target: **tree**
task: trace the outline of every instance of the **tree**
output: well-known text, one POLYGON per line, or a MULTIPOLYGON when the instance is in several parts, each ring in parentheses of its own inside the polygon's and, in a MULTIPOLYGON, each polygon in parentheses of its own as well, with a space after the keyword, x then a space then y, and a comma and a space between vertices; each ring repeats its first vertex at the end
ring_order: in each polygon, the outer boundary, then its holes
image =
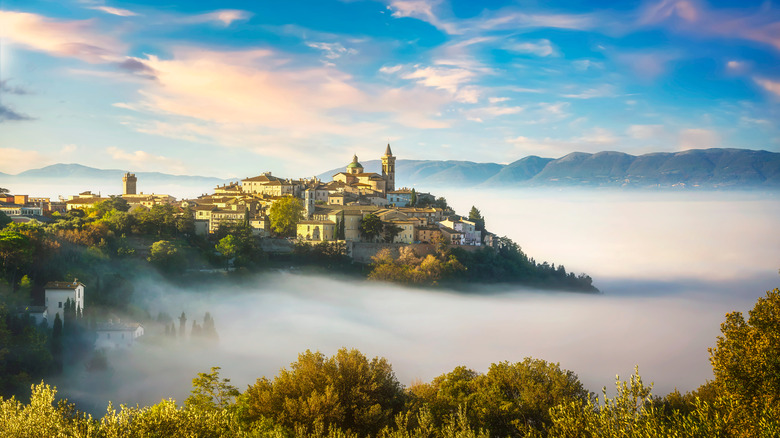
POLYGON ((383 358, 367 359, 360 351, 341 348, 333 357, 327 358, 321 353, 308 351, 299 355, 298 360, 290 365, 290 369, 282 369, 273 381, 266 378, 259 379, 242 394, 237 403, 247 414, 249 420, 253 421, 264 417, 291 429, 298 427, 309 431, 318 424, 327 428, 336 427, 363 436, 374 436, 384 427, 390 425, 393 418, 403 408, 404 396, 402 387, 395 377, 390 364, 383 358))
POLYGON ((345 240, 346 238, 346 233, 345 226, 346 228, 345 218, 345 214, 343 210, 342 209, 341 215, 341 219, 338 225, 337 232, 337 237, 336 235, 337 240, 345 240))
POLYGON ((384 242, 388 243, 392 243, 394 240, 400 233, 403 229, 395 224, 389 223, 383 224, 383 230, 382 234, 384 242))
POLYGON ((413 188, 412 187, 410 199, 410 203, 409 203, 411 207, 415 207, 417 203, 417 194, 415 189, 413 188))
POLYGON ((0 229, 4 228, 4 227, 12 222, 12 219, 7 215, 4 212, 0 211, 0 229))
POLYGON ((178 272, 184 269, 186 261, 178 245, 172 241, 162 240, 154 243, 150 248, 150 256, 146 259, 164 272, 178 272))
POLYGON ((193 388, 190 395, 185 402, 186 409, 212 410, 223 409, 228 407, 233 399, 240 394, 237 388, 230 384, 230 379, 224 378, 220 379, 219 376, 220 367, 211 367, 211 372, 207 373, 198 373, 197 377, 192 380, 193 388))
POLYGON ((274 202, 271 206, 268 213, 272 229, 279 235, 290 237, 295 236, 297 229, 297 223, 303 219, 304 215, 304 207, 300 199, 291 196, 287 196, 274 202))
POLYGON ((433 202, 433 206, 437 208, 445 209, 445 210, 449 208, 449 207, 447 203, 446 198, 442 197, 439 197, 433 202))
POLYGON ((715 377, 714 384, 721 393, 734 399, 754 416, 758 417, 767 408, 776 416, 780 416, 780 288, 765 292, 767 296, 759 298, 753 309, 749 311, 749 317, 746 322, 741 312, 727 313, 725 322, 721 324, 722 335, 717 338, 716 347, 709 349, 710 359, 715 377))
POLYGON ((179 337, 183 339, 185 337, 186 329, 186 323, 187 319, 185 314, 183 311, 178 319, 179 319, 180 324, 179 329, 179 337))
POLYGON ((383 229, 383 225, 379 217, 369 212, 361 221, 359 227, 359 231, 361 235, 367 240, 373 240, 382 233, 383 229))
POLYGON ((230 259, 234 257, 238 250, 238 245, 237 238, 231 234, 221 239, 215 247, 216 251, 220 253, 225 260, 225 269, 228 270, 229 269, 230 259))
POLYGON ((476 230, 481 231, 485 231, 485 222, 479 210, 473 205, 468 216, 469 221, 475 222, 475 226, 476 230))

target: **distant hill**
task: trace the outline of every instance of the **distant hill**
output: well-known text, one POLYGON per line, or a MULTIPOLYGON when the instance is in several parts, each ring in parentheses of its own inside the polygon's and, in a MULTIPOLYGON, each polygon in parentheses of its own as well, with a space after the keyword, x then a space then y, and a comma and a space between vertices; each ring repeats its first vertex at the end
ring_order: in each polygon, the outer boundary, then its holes
MULTIPOLYGON (((423 190, 454 187, 508 188, 558 186, 655 188, 705 188, 709 189, 748 188, 780 189, 780 153, 741 149, 705 149, 668 153, 653 153, 636 156, 620 152, 608 151, 593 154, 589 153, 575 152, 557 159, 529 156, 508 164, 478 163, 467 161, 408 160, 399 159, 396 163, 396 187, 416 187, 423 190)), ((121 179, 126 171, 117 169, 97 169, 77 164, 56 164, 39 169, 29 170, 16 175, 0 174, 0 187, 9 188, 11 192, 51 197, 72 195, 87 190, 104 194, 121 194, 121 179)), ((212 192, 215 186, 237 180, 187 175, 173 175, 156 172, 136 172, 139 191, 165 193, 181 198, 193 197, 212 192)), ((378 159, 362 162, 368 172, 381 172, 381 163, 378 159)), ((330 181, 335 173, 343 171, 345 167, 338 167, 317 176, 324 181, 330 181)), ((297 177, 300 175, 279 175, 286 177, 297 177)))
MULTIPOLYGON (((467 161, 397 160, 396 169, 396 186, 421 187, 463 186, 502 187, 568 186, 658 188, 677 187, 700 188, 780 188, 780 153, 740 149, 706 149, 667 153, 653 153, 636 156, 620 152, 608 151, 593 154, 589 153, 575 152, 557 159, 528 156, 507 165, 492 163, 476 163, 467 161)), ((380 160, 363 161, 366 171, 379 173, 381 168, 380 160)), ((342 167, 318 175, 322 180, 329 181, 333 174, 342 171, 342 167)))
MULTIPOLYGON (((98 169, 78 164, 55 164, 38 169, 27 170, 16 175, 0 174, 0 187, 8 188, 13 193, 52 197, 73 195, 87 190, 105 195, 122 193, 122 177, 128 170, 112 169, 98 169)), ((179 197, 194 197, 203 193, 212 192, 215 186, 224 184, 236 178, 231 179, 186 175, 174 175, 157 172, 133 172, 138 179, 138 191, 148 193, 164 193, 179 197)))

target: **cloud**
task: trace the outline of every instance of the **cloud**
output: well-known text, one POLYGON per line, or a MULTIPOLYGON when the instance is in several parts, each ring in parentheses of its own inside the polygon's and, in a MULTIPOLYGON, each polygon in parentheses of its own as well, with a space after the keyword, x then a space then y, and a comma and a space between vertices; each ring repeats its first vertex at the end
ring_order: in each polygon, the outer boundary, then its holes
POLYGON ((770 45, 780 51, 780 15, 776 9, 766 8, 756 9, 752 12, 747 13, 743 10, 730 9, 714 10, 707 8, 702 2, 689 0, 664 0, 657 3, 648 5, 641 13, 638 23, 642 25, 665 25, 676 31, 702 36, 744 39, 770 45))
POLYGON ((504 46, 505 49, 509 51, 521 53, 527 53, 542 57, 553 56, 558 56, 558 52, 557 50, 548 39, 541 39, 536 41, 516 42, 504 46))
POLYGON ((3 158, 0 162, 0 171, 7 173, 11 173, 15 174, 21 170, 42 167, 52 162, 49 158, 34 150, 23 150, 12 148, 0 148, 0 154, 3 158))
POLYGON ((593 68, 597 68, 600 69, 604 67, 603 63, 586 59, 582 60, 577 60, 572 62, 572 64, 577 70, 582 71, 586 71, 593 68))
POLYGON ((759 85, 765 90, 777 96, 780 96, 780 81, 775 81, 767 79, 761 78, 754 78, 754 81, 759 85))
POLYGON ((706 129, 684 129, 679 134, 678 148, 683 149, 699 149, 719 147, 720 145, 720 136, 715 131, 706 129))
POLYGON ((616 95, 615 91, 613 86, 608 84, 604 84, 597 87, 587 89, 579 93, 571 94, 563 94, 562 97, 581 99, 588 99, 606 97, 615 97, 616 95))
POLYGON ((185 24, 191 24, 218 23, 225 27, 229 26, 236 21, 242 21, 250 19, 253 14, 247 11, 232 9, 224 9, 200 14, 185 16, 180 16, 172 19, 175 22, 185 24))
POLYGON ((486 17, 481 17, 472 21, 470 27, 486 30, 507 30, 516 31, 520 29, 543 28, 553 28, 579 30, 588 30, 593 29, 606 22, 601 15, 595 13, 579 14, 558 14, 530 13, 518 12, 514 10, 508 9, 496 12, 486 17))
POLYGON ((184 173, 185 167, 181 161, 172 159, 158 155, 154 155, 144 151, 138 150, 131 152, 127 152, 116 147, 109 147, 105 150, 112 158, 126 165, 131 165, 135 168, 150 171, 158 171, 184 173))
POLYGON ((135 58, 128 58, 116 65, 121 70, 128 72, 132 74, 151 79, 154 79, 156 76, 154 69, 153 69, 141 61, 135 58))
POLYGON ((667 137, 668 133, 666 129, 663 125, 631 125, 626 132, 631 138, 639 140, 662 139, 667 137))
POLYGON ((494 104, 504 102, 510 100, 508 97, 491 97, 488 99, 489 103, 494 104))
POLYGON ((22 113, 17 112, 6 105, 0 104, 0 123, 8 121, 24 121, 35 120, 31 117, 22 113))
POLYGON ((87 62, 94 63, 111 62, 117 60, 117 54, 124 50, 124 46, 113 38, 102 33, 93 31, 94 24, 93 20, 66 21, 50 19, 36 14, 20 12, 0 11, 0 37, 12 42, 34 50, 45 52, 56 56, 77 58, 87 62))
POLYGON ((616 54, 616 59, 623 64, 631 68, 638 77, 644 79, 654 79, 666 72, 666 64, 681 57, 680 54, 674 51, 644 51, 640 52, 616 54))
POLYGON ((478 122, 482 122, 488 118, 494 118, 507 115, 517 114, 525 110, 525 107, 517 106, 488 106, 486 107, 476 108, 464 111, 467 119, 478 122))
POLYGON ((611 146, 617 143, 618 139, 614 136, 612 132, 606 129, 598 127, 586 131, 580 136, 567 139, 559 139, 547 137, 542 139, 535 139, 523 136, 507 138, 506 142, 513 145, 517 149, 519 153, 526 155, 536 155, 552 157, 560 157, 573 151, 588 152, 592 153, 602 151, 611 146))
POLYGON ((0 92, 8 94, 23 95, 27 95, 32 93, 29 90, 23 87, 19 86, 11 86, 7 83, 9 83, 10 79, 0 80, 0 92))
POLYGON ((337 59, 344 55, 353 55, 358 53, 357 50, 350 48, 345 48, 342 44, 338 43, 310 42, 307 42, 306 45, 313 48, 323 51, 325 53, 325 57, 329 59, 337 59))
POLYGON ((113 15, 121 16, 123 17, 138 16, 139 14, 129 10, 117 8, 106 6, 96 6, 92 7, 87 8, 89 9, 97 10, 113 15))
POLYGON ((451 123, 441 118, 441 109, 455 99, 446 91, 420 86, 393 88, 362 84, 350 75, 329 67, 301 67, 290 61, 289 55, 267 50, 245 50, 222 52, 191 47, 174 48, 171 59, 163 59, 150 55, 136 60, 154 72, 156 80, 140 82, 139 99, 114 103, 113 106, 152 116, 154 121, 130 115, 126 122, 129 127, 143 133, 227 147, 237 147, 256 153, 292 160, 308 160, 318 147, 317 153, 333 153, 324 145, 356 138, 385 137, 388 131, 397 131, 399 125, 421 129, 439 129, 449 127, 451 123))
POLYGON ((477 101, 479 96, 479 91, 473 87, 472 88, 463 86, 477 76, 473 71, 461 68, 437 67, 423 67, 401 76, 405 79, 409 79, 416 80, 417 83, 430 87, 447 91, 453 95, 458 101, 468 103, 473 103, 477 101))
POLYGON ((380 68, 379 72, 386 74, 392 74, 396 73, 402 69, 404 67, 401 65, 397 65, 393 66, 384 66, 380 68))
POLYGON ((434 12, 434 8, 438 6, 441 2, 440 0, 391 0, 387 8, 392 11, 392 16, 398 18, 414 18, 428 23, 448 34, 457 34, 461 32, 456 25, 450 22, 447 22, 439 18, 434 12))

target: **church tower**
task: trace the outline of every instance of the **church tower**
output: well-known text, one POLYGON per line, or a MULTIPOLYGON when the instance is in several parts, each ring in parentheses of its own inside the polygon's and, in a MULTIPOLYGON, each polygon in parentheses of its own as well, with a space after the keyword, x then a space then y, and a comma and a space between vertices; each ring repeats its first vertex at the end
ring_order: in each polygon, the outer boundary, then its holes
POLYGON ((396 157, 393 156, 389 143, 388 144, 384 156, 382 156, 382 176, 386 182, 385 186, 386 192, 395 191, 395 163, 396 157))
POLYGON ((123 176, 123 194, 128 195, 132 195, 136 194, 136 187, 137 179, 135 175, 128 172, 123 176))

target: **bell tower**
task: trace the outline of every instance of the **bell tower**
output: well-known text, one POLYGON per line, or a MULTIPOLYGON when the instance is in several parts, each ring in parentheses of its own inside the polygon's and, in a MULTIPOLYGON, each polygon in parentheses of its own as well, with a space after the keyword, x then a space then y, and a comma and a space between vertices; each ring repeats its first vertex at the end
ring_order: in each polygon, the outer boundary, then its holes
POLYGON ((123 176, 123 194, 128 195, 132 195, 136 194, 136 187, 137 179, 135 175, 128 172, 123 176))
POLYGON ((382 156, 382 176, 386 182, 385 187, 387 192, 395 190, 395 163, 396 157, 393 156, 389 143, 388 144, 384 156, 382 156))

